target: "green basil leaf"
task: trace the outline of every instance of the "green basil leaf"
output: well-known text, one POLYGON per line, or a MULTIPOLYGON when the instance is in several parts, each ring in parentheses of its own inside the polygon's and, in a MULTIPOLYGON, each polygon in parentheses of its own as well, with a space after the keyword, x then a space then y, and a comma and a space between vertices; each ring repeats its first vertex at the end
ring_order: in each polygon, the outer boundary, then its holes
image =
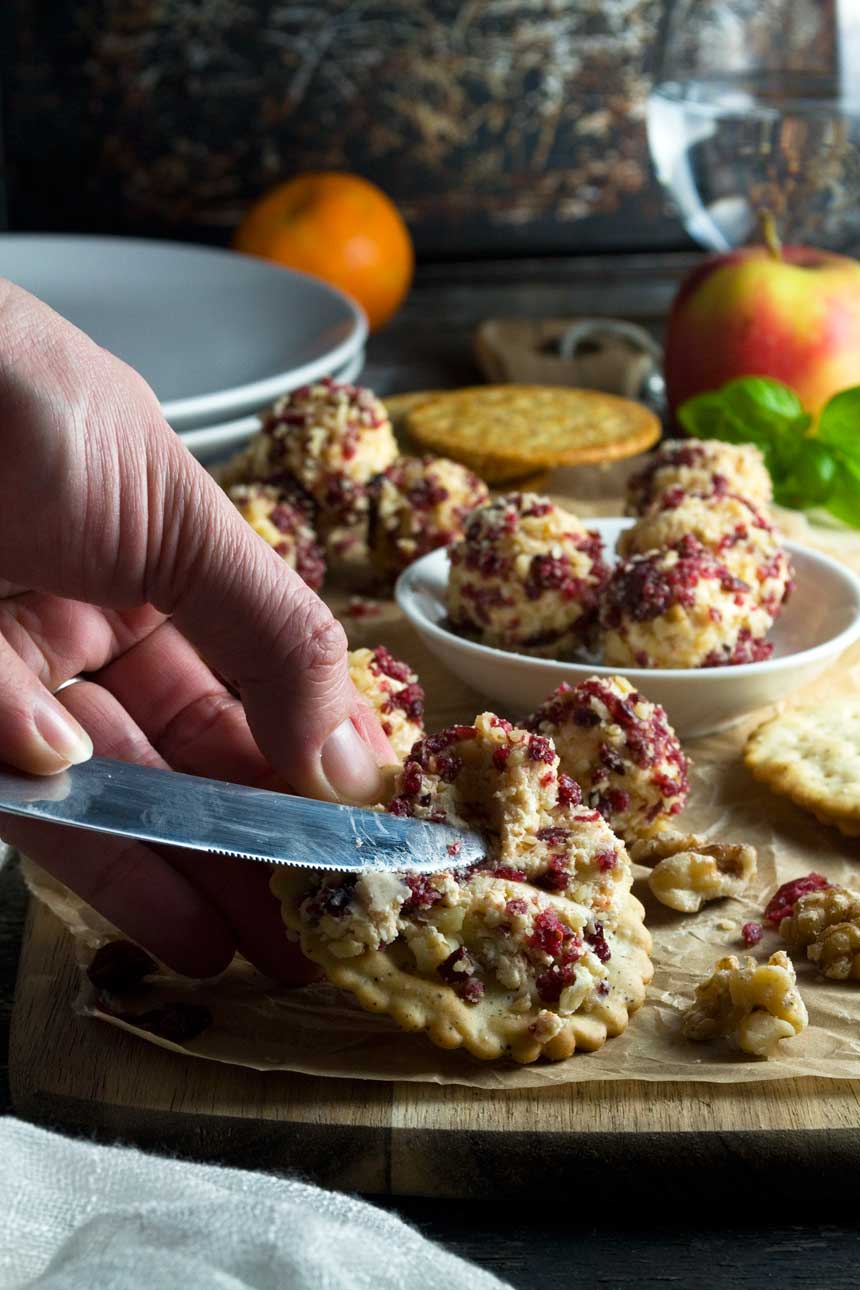
POLYGON ((732 419, 739 423, 763 428, 789 424, 797 428, 802 421, 804 430, 810 421, 796 394, 787 386, 773 379, 764 377, 744 377, 727 383, 719 391, 723 405, 732 419))
POLYGON ((708 392, 686 400, 677 410, 677 419, 690 436, 703 439, 724 437, 724 433, 729 427, 723 408, 719 392, 708 392))
POLYGON ((799 449, 783 482, 778 487, 781 504, 802 508, 825 504, 833 491, 840 464, 829 447, 818 442, 812 438, 798 438, 799 449))
POLYGON ((854 527, 860 528, 860 466, 843 458, 838 464, 831 492, 826 502, 827 510, 837 518, 854 527))
POLYGON ((860 461, 860 385, 842 391, 829 400, 821 414, 817 430, 817 436, 821 441, 838 448, 852 459, 860 461))

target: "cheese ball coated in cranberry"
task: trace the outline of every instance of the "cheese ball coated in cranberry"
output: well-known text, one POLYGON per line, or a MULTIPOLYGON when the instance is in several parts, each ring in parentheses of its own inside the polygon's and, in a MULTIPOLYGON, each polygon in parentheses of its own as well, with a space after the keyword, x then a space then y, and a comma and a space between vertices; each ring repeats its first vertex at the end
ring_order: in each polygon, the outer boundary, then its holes
POLYGON ((321 508, 339 507, 344 484, 363 485, 392 462, 398 453, 387 411, 369 389, 327 379, 299 388, 278 400, 263 419, 261 455, 265 457, 266 477, 285 473, 300 484, 321 508))
POLYGON ((717 440, 677 439, 664 441, 647 460, 645 466, 628 479, 626 510, 628 515, 643 515, 656 500, 670 488, 679 487, 687 493, 731 492, 747 498, 760 508, 767 508, 772 500, 772 483, 760 450, 752 444, 736 445, 717 440))
POLYGON ((400 763, 406 758, 416 741, 423 736, 424 692, 417 675, 406 662, 393 657, 385 647, 381 645, 373 649, 363 648, 349 652, 348 659, 350 676, 358 692, 373 707, 400 763))
POLYGON ((679 485, 663 494, 635 524, 621 535, 617 546, 621 555, 628 556, 675 545, 690 534, 750 588, 756 600, 775 618, 789 594, 792 586, 792 569, 778 532, 770 520, 747 499, 731 493, 687 494, 679 485))
POLYGON ((322 586, 326 569, 324 556, 307 516, 290 498, 289 492, 275 486, 259 483, 233 485, 228 491, 228 495, 243 517, 251 526, 314 591, 322 586))
POLYGON ((466 522, 464 536, 449 548, 451 566, 447 591, 448 616, 456 629, 493 647, 548 657, 566 657, 587 640, 595 624, 599 592, 608 574, 599 533, 587 529, 575 516, 534 493, 513 493, 494 499, 471 513, 466 522))
POLYGON ((770 656, 773 647, 764 639, 774 619, 756 599, 748 586, 693 537, 687 537, 673 547, 636 555, 617 564, 602 594, 600 615, 604 660, 611 667, 699 668, 759 661, 770 656))
POLYGON ((446 458, 420 457, 400 457, 372 481, 369 487, 371 516, 370 541, 372 560, 381 574, 391 578, 419 557, 460 537, 465 517, 490 497, 487 487, 475 474, 460 464, 446 458))
POLYGON ((656 832, 682 809, 688 794, 688 761, 662 707, 649 701, 621 676, 593 677, 573 686, 563 683, 523 725, 553 740, 563 770, 582 787, 583 802, 599 811, 617 834, 627 842, 656 832))

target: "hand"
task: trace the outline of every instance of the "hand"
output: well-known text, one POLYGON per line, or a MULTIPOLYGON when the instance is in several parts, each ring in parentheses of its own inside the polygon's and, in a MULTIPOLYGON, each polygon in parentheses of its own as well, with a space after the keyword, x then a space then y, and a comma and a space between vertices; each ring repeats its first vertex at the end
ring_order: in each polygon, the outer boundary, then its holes
MULTIPOLYGON (((306 795, 359 802, 379 800, 382 766, 395 760, 388 741, 348 680, 345 633, 325 606, 249 527, 164 421, 154 395, 140 376, 26 293, 0 280, 0 760, 35 774, 51 774, 98 754, 244 783, 291 789, 306 795), (241 695, 240 703, 216 677, 229 677, 241 695), (87 678, 55 695, 58 686, 81 673, 87 678)), ((267 866, 136 844, 0 815, 1 833, 133 939, 182 974, 207 977, 223 969, 237 948, 270 976, 298 981, 316 973, 285 938, 277 904, 268 892, 267 866)))

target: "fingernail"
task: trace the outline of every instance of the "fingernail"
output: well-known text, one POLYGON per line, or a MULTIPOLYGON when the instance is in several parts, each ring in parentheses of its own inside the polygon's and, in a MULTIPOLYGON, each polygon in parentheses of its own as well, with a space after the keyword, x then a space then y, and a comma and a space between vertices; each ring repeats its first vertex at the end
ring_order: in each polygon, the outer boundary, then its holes
POLYGON ((323 746, 321 754, 321 764, 323 772, 336 797, 344 801, 359 803, 375 803, 381 800, 384 787, 384 782, 373 751, 362 738, 350 720, 346 718, 330 735, 323 746))
POLYGON ((91 739, 75 719, 59 704, 52 700, 44 700, 40 698, 35 701, 33 709, 33 721, 38 733, 54 754, 67 764, 76 765, 87 761, 93 754, 93 745, 91 739))

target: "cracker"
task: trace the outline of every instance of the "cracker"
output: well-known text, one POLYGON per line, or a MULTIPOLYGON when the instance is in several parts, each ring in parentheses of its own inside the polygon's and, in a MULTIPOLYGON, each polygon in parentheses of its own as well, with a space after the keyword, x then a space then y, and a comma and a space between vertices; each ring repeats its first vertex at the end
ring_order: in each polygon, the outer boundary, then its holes
POLYGON ((767 721, 752 733, 745 746, 744 761, 756 778, 810 812, 823 823, 834 826, 848 836, 860 836, 860 698, 838 698, 813 708, 791 709, 767 721))
POLYGON ((405 392, 385 396, 382 400, 388 414, 401 455, 412 455, 417 447, 410 438, 407 426, 407 417, 413 410, 439 396, 440 391, 422 390, 423 391, 405 392))
POLYGON ((418 407, 440 396, 444 391, 422 390, 424 391, 405 392, 384 396, 382 400, 395 430, 403 428, 402 423, 407 416, 418 407))
POLYGON ((488 385, 447 392, 417 404, 405 417, 409 436, 424 448, 463 462, 490 483, 501 483, 535 472, 565 465, 575 465, 616 460, 643 452, 657 441, 661 430, 658 418, 641 404, 597 391, 534 385, 488 385))
MULTIPOLYGON (((513 1012, 503 990, 488 991, 478 1004, 465 1003, 450 986, 397 961, 396 946, 370 950, 348 958, 338 957, 317 931, 308 927, 301 917, 302 898, 307 887, 307 875, 283 869, 272 878, 272 889, 281 901, 282 915, 287 928, 299 934, 303 954, 321 967, 332 984, 351 993, 366 1011, 389 1015, 406 1032, 424 1032, 435 1045, 445 1049, 464 1048, 478 1059, 488 1061, 508 1057, 524 1065, 542 1057, 559 1061, 578 1051, 596 1051, 610 1038, 625 1032, 630 1014, 641 1008, 652 972, 650 957, 651 938, 645 927, 643 906, 629 892, 612 938, 612 957, 605 966, 605 978, 610 988, 606 1002, 593 1004, 590 1011, 561 1018, 553 1010, 513 1012)), ((582 908, 561 896, 542 896, 546 906, 563 911, 582 908)), ((526 884, 497 882, 509 899, 521 897, 526 884)))

